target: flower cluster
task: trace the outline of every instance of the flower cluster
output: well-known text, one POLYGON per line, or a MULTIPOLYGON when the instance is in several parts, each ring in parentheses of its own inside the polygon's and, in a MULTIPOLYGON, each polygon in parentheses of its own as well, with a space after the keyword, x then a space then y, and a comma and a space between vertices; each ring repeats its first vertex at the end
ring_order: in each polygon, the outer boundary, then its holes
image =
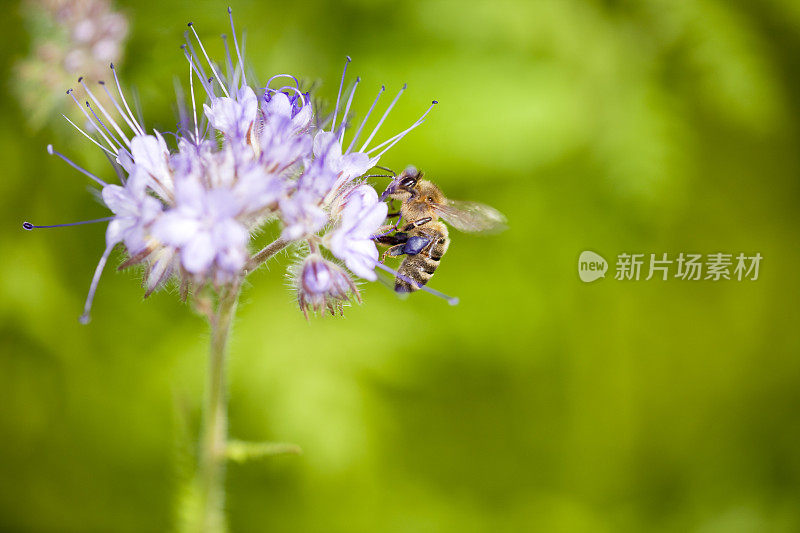
POLYGON ((209 58, 191 22, 183 50, 189 67, 191 114, 183 105, 177 132, 147 131, 143 122, 130 111, 113 64, 114 89, 100 82, 101 90, 111 104, 105 107, 83 79, 78 80, 88 96, 84 106, 68 91, 91 127, 77 130, 111 157, 118 169, 121 184, 110 184, 77 165, 51 146, 47 149, 100 184, 103 202, 112 212, 106 233, 106 247, 93 277, 82 320, 87 321, 98 281, 112 249, 122 242, 129 257, 123 266, 144 264, 146 295, 177 277, 184 289, 234 284, 277 251, 295 242, 307 253, 293 270, 300 309, 337 311, 354 295, 360 299, 352 275, 374 281, 378 254, 373 237, 386 219, 387 207, 364 178, 387 150, 424 121, 432 106, 409 127, 373 147, 369 147, 405 87, 398 92, 361 146, 355 147, 384 89, 380 90, 369 111, 346 143, 350 129, 347 118, 360 78, 347 92, 344 112, 339 112, 350 57, 346 62, 332 118, 317 116, 310 95, 292 75, 272 76, 263 88, 247 82, 243 59, 231 18, 234 56, 225 40, 227 54, 225 71, 209 58), (272 221, 279 222, 280 238, 256 254, 251 253, 252 236, 272 221), (205 103, 197 109, 194 85, 202 87, 205 103))
POLYGON ((92 80, 98 80, 105 74, 107 65, 120 59, 128 31, 128 22, 125 16, 113 9, 113 4, 108 0, 24 0, 23 13, 32 38, 30 55, 16 65, 18 95, 25 109, 30 124, 38 128, 57 109, 61 112, 66 110, 63 99, 64 86, 81 74, 92 80))

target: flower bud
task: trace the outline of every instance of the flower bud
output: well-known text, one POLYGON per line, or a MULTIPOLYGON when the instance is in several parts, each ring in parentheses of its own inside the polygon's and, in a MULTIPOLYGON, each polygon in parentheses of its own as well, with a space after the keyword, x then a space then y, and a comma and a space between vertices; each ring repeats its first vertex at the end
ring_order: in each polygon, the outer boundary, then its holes
POLYGON ((327 310, 334 316, 337 311, 342 315, 344 305, 349 303, 351 294, 355 296, 360 304, 361 300, 357 287, 346 272, 334 263, 325 259, 319 253, 312 253, 304 259, 299 268, 296 281, 298 296, 298 304, 308 320, 308 309, 317 312, 327 310))

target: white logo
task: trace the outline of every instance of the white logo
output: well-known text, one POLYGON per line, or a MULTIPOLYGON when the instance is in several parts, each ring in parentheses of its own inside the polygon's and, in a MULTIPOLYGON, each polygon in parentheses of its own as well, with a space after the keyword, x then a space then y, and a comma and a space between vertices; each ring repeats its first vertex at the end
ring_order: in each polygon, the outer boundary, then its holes
POLYGON ((604 277, 608 267, 607 261, 600 255, 591 251, 583 251, 580 255, 578 263, 578 272, 581 280, 588 283, 604 277))

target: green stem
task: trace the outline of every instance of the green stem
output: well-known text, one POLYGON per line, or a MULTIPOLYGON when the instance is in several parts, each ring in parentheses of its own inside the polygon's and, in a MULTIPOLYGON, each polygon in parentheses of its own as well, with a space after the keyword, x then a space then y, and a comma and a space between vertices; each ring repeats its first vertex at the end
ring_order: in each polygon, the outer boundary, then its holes
POLYGON ((200 444, 198 476, 201 518, 197 529, 203 533, 221 533, 226 530, 224 514, 225 495, 224 480, 227 439, 227 398, 225 368, 227 343, 238 300, 240 285, 238 283, 221 288, 217 309, 210 322, 211 330, 211 342, 206 395, 203 411, 203 426, 200 444))
POLYGON ((270 258, 290 244, 291 242, 278 238, 254 255, 248 262, 245 268, 246 272, 251 272, 270 258))

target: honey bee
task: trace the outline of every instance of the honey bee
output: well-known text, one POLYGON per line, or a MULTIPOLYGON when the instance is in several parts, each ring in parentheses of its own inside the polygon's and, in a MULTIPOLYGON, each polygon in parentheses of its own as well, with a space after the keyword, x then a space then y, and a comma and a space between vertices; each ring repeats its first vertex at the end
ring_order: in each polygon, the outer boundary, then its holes
POLYGON ((388 214, 388 218, 399 217, 397 223, 383 228, 384 234, 374 237, 378 243, 389 246, 381 257, 406 255, 398 269, 394 290, 398 292, 414 292, 429 281, 438 267, 450 244, 448 228, 440 219, 458 230, 466 232, 495 232, 504 229, 505 218, 500 212, 484 204, 447 199, 438 187, 430 181, 422 179, 423 174, 414 167, 408 167, 390 183, 381 196, 381 200, 397 200, 402 203, 398 212, 388 214))

